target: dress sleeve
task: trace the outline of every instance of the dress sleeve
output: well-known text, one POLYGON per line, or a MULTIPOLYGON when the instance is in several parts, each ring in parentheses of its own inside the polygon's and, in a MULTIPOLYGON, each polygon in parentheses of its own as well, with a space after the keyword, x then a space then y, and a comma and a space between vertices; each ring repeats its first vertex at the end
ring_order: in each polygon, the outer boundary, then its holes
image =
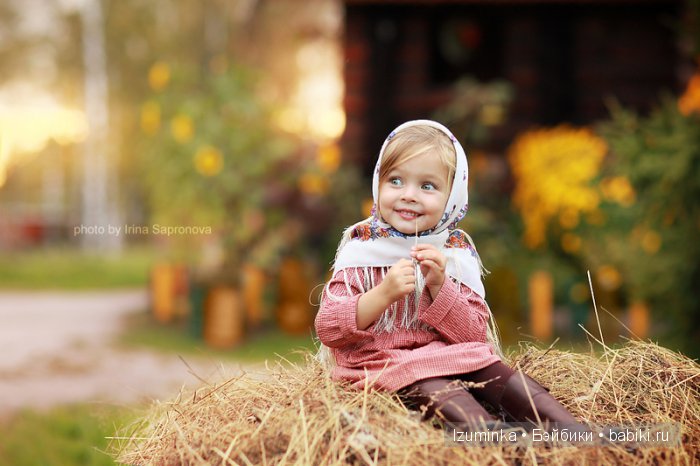
MULTIPOLYGON (((419 319, 437 330, 449 344, 469 342, 486 342, 487 327, 490 314, 486 303, 478 294, 465 285, 453 282, 450 278, 446 278, 444 283, 437 297, 428 305, 419 306, 419 319)), ((429 300, 424 300, 427 305, 429 300)))
POLYGON ((315 327, 318 338, 326 346, 336 348, 356 343, 360 341, 369 341, 375 338, 371 332, 358 329, 356 317, 358 300, 363 295, 359 285, 363 279, 362 270, 353 268, 349 268, 336 273, 324 291, 319 311, 315 319, 315 327))

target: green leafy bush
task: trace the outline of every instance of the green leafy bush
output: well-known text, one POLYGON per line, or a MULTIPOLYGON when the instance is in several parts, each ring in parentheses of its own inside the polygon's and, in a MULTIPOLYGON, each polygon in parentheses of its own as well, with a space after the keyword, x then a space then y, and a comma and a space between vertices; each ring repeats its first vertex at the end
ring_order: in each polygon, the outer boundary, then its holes
MULTIPOLYGON (((171 72, 168 64, 160 63, 151 68, 150 81, 156 93, 143 105, 141 120, 144 133, 142 149, 142 173, 153 225, 208 227, 203 237, 212 236, 223 246, 224 260, 217 279, 235 281, 242 264, 253 257, 268 257, 285 243, 282 235, 293 230, 286 222, 289 218, 291 204, 297 193, 297 179, 307 163, 301 152, 300 142, 290 135, 278 131, 271 122, 271 111, 260 104, 255 94, 253 73, 246 68, 232 65, 214 71, 177 67, 171 72)), ((192 260, 200 251, 192 236, 175 234, 170 240, 190 253, 188 259, 192 260)))
POLYGON ((700 302, 697 298, 697 290, 700 283, 700 190, 700 114, 682 115, 675 99, 668 97, 663 99, 660 106, 647 117, 642 117, 617 105, 613 106, 610 121, 601 124, 598 131, 608 142, 611 153, 601 175, 602 180, 626 178, 634 191, 634 197, 625 203, 624 196, 616 200, 614 188, 602 206, 605 224, 587 229, 586 236, 586 261, 592 264, 608 261, 619 267, 624 278, 624 286, 629 299, 648 302, 677 344, 688 352, 698 355, 696 342, 700 340, 700 302))

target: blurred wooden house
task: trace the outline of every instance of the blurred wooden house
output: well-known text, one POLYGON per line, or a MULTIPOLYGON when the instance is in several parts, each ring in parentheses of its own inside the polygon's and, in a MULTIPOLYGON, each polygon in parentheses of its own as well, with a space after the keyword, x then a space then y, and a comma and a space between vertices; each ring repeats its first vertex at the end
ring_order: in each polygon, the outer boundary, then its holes
POLYGON ((514 95, 507 120, 494 131, 489 141, 491 152, 502 152, 518 133, 530 127, 568 122, 577 125, 588 124, 607 116, 606 98, 614 97, 625 106, 644 112, 649 110, 663 91, 676 92, 681 89, 684 59, 677 41, 685 2, 678 0, 394 0, 345 0, 345 107, 347 122, 343 143, 345 156, 362 166, 366 174, 370 174, 382 140, 395 125, 408 119, 427 117, 451 99, 452 86, 458 79, 469 76, 483 82, 502 79, 513 85, 514 95))

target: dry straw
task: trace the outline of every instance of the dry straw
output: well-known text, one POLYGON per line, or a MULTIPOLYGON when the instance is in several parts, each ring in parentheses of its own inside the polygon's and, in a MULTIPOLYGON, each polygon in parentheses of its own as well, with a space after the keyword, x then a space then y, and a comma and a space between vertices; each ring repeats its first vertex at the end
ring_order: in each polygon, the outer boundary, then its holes
POLYGON ((233 465, 285 464, 308 465, 362 464, 433 465, 541 464, 552 465, 585 464, 700 464, 700 367, 695 361, 652 343, 631 341, 617 349, 604 346, 601 354, 585 354, 523 346, 509 358, 512 365, 517 366, 550 389, 552 394, 582 420, 600 425, 625 425, 671 423, 681 426, 682 442, 671 447, 645 446, 632 450, 618 446, 598 447, 564 447, 520 446, 456 447, 445 442, 443 431, 429 422, 420 422, 417 414, 406 409, 395 396, 375 390, 358 391, 332 381, 326 371, 310 357, 303 365, 280 361, 263 374, 245 374, 219 384, 210 384, 190 393, 181 393, 174 401, 153 407, 147 418, 119 433, 113 440, 114 453, 119 462, 142 465, 175 465, 198 464, 233 465))

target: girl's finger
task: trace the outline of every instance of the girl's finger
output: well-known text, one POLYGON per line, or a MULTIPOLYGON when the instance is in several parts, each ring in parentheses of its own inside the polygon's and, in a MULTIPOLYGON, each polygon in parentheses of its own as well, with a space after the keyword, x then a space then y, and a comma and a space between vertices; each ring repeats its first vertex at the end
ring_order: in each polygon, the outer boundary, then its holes
POLYGON ((431 271, 432 270, 434 270, 434 266, 430 263, 427 261, 423 261, 421 264, 421 272, 425 275, 431 271))
POLYGON ((428 256, 424 256, 426 257, 419 258, 420 263, 422 264, 426 262, 431 262, 437 265, 437 266, 441 271, 444 267, 442 259, 440 257, 428 256))
POLYGON ((440 265, 434 261, 429 259, 421 262, 421 267, 425 266, 427 269, 432 270, 439 272, 443 271, 442 267, 440 267, 440 265))

